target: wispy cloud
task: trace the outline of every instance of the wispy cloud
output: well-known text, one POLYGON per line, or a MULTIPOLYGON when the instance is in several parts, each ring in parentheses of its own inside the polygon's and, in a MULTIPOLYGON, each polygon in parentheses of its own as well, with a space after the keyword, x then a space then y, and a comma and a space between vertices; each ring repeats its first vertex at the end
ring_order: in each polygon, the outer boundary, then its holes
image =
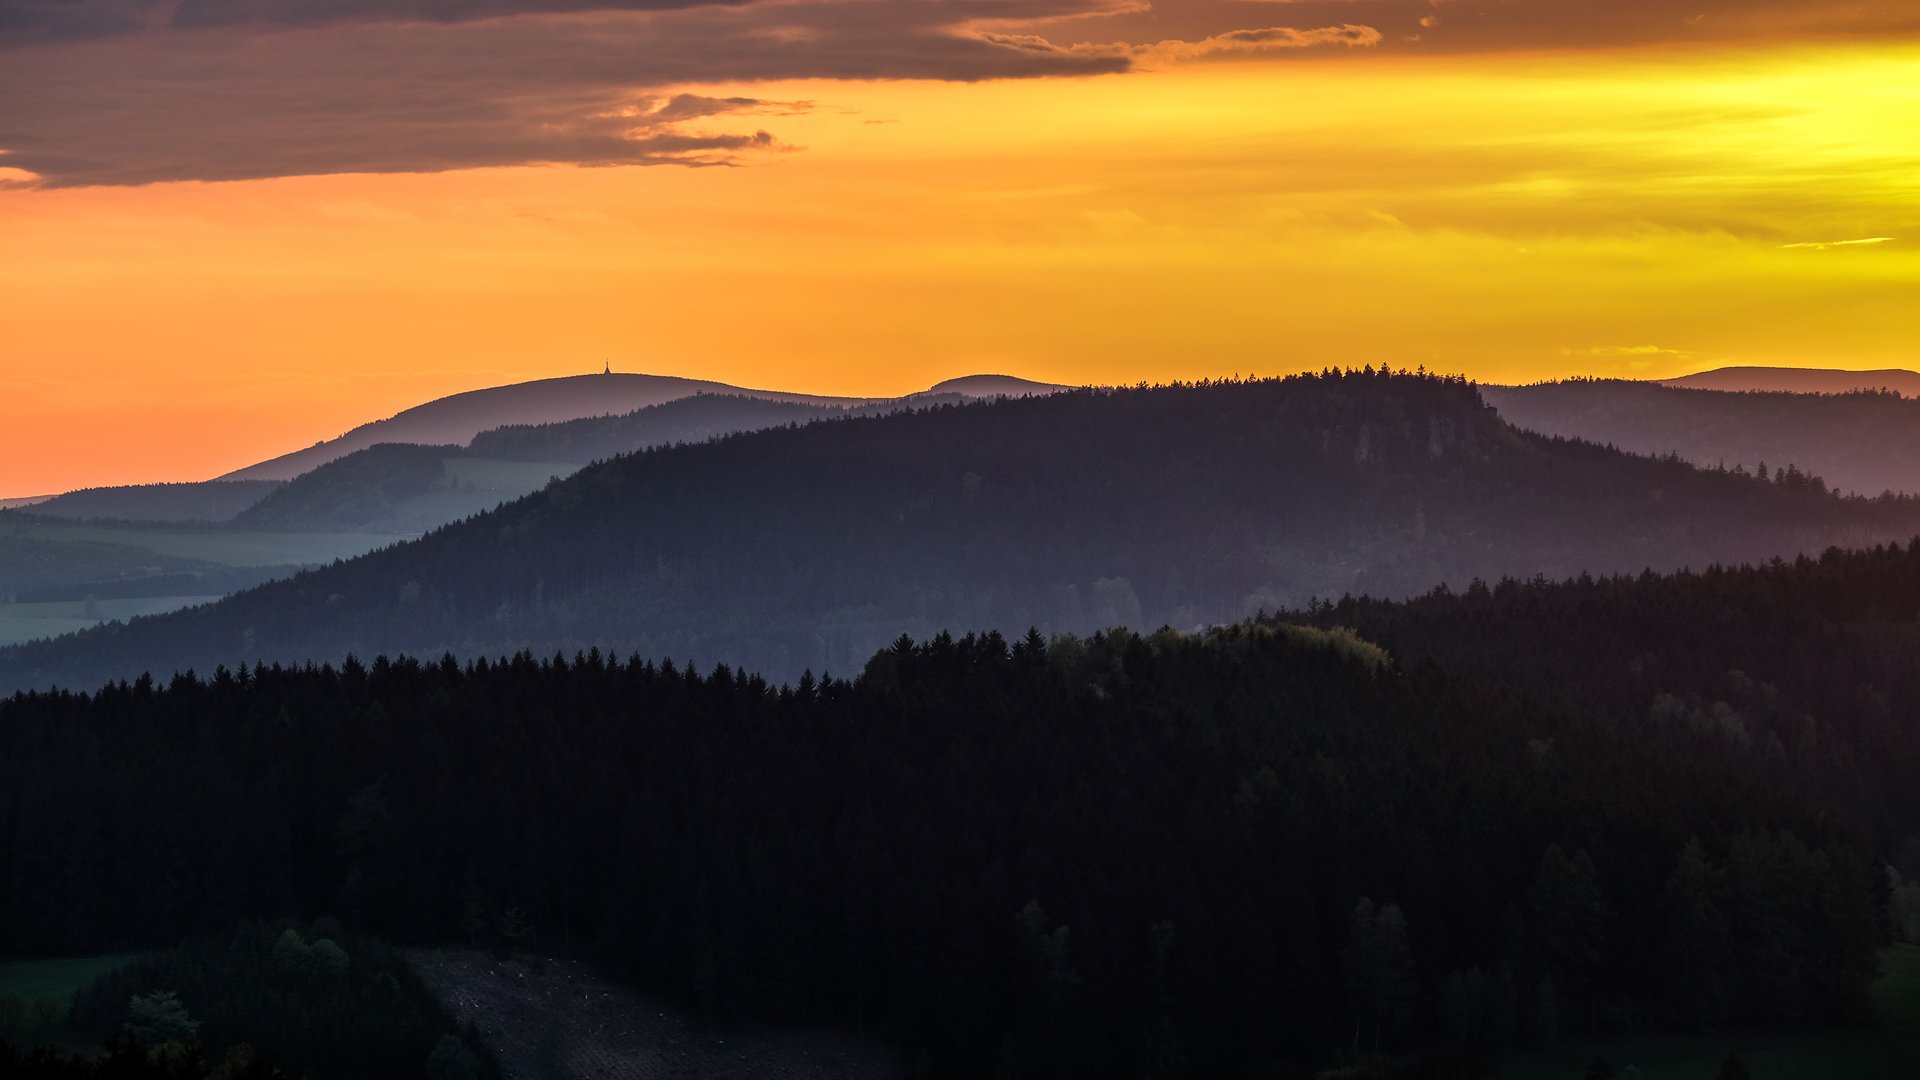
POLYGON ((1896 239, 1892 237, 1871 237, 1865 238, 1824 242, 1808 242, 1792 243, 1781 245, 1782 250, 1826 250, 1843 248, 1875 246, 1892 242, 1896 239))
POLYGON ((1598 346, 1582 348, 1563 348, 1560 355, 1572 357, 1617 358, 1647 358, 1654 357, 1685 358, 1693 355, 1691 352, 1654 345, 1634 345, 1632 346, 1598 346))

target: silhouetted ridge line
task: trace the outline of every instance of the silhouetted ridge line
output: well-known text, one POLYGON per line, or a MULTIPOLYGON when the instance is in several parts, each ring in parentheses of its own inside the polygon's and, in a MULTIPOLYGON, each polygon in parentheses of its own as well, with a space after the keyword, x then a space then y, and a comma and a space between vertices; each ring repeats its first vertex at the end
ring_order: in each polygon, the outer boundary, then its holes
POLYGON ((498 509, 393 548, 242 594, 206 609, 99 630, 86 636, 0 653, 0 686, 85 685, 105 678, 269 659, 294 661, 399 652, 476 654, 599 648, 742 664, 782 679, 804 670, 847 670, 902 632, 924 637, 955 626, 1087 631, 1111 624, 1203 626, 1355 592, 1396 597, 1473 579, 1701 566, 1863 544, 1920 533, 1920 501, 1840 499, 1809 484, 1783 485, 1521 432, 1503 423, 1466 380, 1366 371, 1264 380, 1070 392, 781 428, 617 457, 498 509))

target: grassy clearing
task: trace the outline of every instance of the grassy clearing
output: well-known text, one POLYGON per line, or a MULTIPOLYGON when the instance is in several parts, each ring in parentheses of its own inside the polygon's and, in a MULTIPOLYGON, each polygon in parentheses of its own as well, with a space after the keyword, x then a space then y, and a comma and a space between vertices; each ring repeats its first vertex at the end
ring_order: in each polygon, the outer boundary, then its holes
POLYGON ((0 1039, 19 1045, 46 1043, 69 1049, 80 1048, 65 1023, 74 994, 102 974, 112 971, 132 960, 136 954, 113 954, 88 957, 30 960, 0 960, 0 1039))
POLYGON ((677 1008, 602 979, 578 961, 550 959, 534 964, 529 958, 502 962, 483 952, 465 950, 410 952, 413 967, 459 1021, 475 1023, 508 1077, 602 1077, 637 1080, 701 1077, 711 1080, 795 1080, 832 1077, 841 1080, 894 1080, 902 1075, 901 1064, 885 1046, 854 1034, 806 1028, 716 1025, 677 1008))
POLYGON ((162 613, 219 599, 218 594, 98 600, 91 605, 91 618, 88 603, 82 600, 70 600, 29 603, 0 603, 0 646, 47 638, 89 628, 104 622, 162 613))
POLYGON ((1881 979, 1874 985, 1875 1025, 1854 1030, 1789 1033, 1754 1031, 1685 1037, 1667 1036, 1564 1045, 1549 1053, 1514 1058, 1498 1071, 1499 1080, 1580 1080, 1597 1057, 1617 1068, 1636 1067, 1645 1080, 1713 1080, 1728 1054, 1737 1054, 1755 1080, 1912 1080, 1920 1075, 1920 946, 1902 945, 1883 954, 1881 979))

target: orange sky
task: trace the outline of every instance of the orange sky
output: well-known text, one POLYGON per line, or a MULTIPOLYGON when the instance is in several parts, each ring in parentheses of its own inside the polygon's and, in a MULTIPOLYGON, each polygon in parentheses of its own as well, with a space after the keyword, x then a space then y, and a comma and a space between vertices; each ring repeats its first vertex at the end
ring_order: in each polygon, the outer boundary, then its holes
POLYGON ((1920 45, 1870 39, 1435 55, 1349 48, 1308 58, 1144 59, 1127 73, 970 82, 828 78, 675 85, 708 100, 756 100, 691 121, 712 143, 772 131, 732 168, 542 165, 59 187, 0 171, 0 496, 39 494, 83 485, 206 478, 454 390, 599 368, 699 376, 754 386, 862 395, 907 392, 964 372, 997 371, 1066 382, 1129 382, 1389 361, 1512 381, 1580 374, 1658 376, 1732 363, 1920 367, 1920 45))

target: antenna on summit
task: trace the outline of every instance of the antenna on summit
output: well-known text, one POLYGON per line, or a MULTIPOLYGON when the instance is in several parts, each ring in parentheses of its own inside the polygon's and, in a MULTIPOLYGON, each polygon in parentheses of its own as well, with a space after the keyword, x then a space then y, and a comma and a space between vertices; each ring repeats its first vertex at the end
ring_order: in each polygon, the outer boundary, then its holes
POLYGON ((603 359, 603 375, 612 375, 610 364, 610 361, 603 359))

